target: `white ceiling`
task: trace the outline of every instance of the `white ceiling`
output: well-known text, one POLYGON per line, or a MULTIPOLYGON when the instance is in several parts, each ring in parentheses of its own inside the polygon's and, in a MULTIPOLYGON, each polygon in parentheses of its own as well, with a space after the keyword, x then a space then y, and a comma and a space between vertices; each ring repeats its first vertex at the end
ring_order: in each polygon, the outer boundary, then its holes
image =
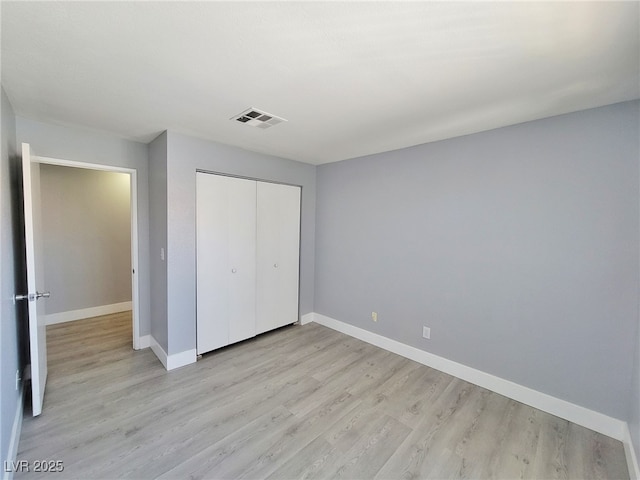
POLYGON ((146 143, 166 129, 316 165, 400 148, 593 107, 640 98, 640 2, 534 2, 530 3, 474 2, 12 2, 2 1, 2 83, 17 114, 37 120, 90 127, 146 143), (270 129, 252 128, 228 119, 252 106, 289 120, 270 129))

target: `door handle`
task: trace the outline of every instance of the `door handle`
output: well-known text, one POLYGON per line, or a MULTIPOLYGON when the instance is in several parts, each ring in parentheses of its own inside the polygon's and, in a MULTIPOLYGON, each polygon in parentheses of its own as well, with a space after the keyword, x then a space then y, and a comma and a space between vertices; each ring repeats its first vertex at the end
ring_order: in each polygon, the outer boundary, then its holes
POLYGON ((22 294, 14 295, 13 299, 15 304, 16 301, 23 300, 27 300, 32 301, 36 300, 40 298, 49 298, 50 296, 50 292, 36 292, 36 294, 22 294))

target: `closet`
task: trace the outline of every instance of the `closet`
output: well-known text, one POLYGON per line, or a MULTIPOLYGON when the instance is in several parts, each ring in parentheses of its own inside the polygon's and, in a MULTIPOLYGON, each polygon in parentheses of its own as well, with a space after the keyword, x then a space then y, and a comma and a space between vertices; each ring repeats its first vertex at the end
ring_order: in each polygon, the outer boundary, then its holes
POLYGON ((196 172, 196 189, 197 353, 201 354, 298 321, 300 220, 300 187, 200 172, 196 172))

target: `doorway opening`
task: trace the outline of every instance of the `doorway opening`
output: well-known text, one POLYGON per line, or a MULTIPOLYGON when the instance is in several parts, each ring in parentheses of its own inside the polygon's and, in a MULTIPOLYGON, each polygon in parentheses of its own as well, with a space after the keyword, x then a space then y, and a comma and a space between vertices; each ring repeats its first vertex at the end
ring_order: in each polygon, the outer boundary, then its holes
MULTIPOLYGON (((128 240, 120 238, 120 243, 126 242, 130 252, 130 281, 129 285, 131 296, 131 301, 110 304, 105 307, 88 308, 76 310, 57 315, 53 314, 49 316, 49 322, 54 323, 108 314, 130 308, 132 317, 131 328, 132 346, 135 351, 149 345, 142 345, 140 333, 139 318, 138 254, 137 195, 137 170, 113 166, 88 163, 44 157, 34 156, 33 160, 43 165, 51 165, 65 167, 87 171, 96 171, 120 174, 109 176, 111 181, 126 183, 119 187, 124 193, 128 186, 128 203, 130 234, 128 240)), ((99 262, 100 253, 99 249, 93 253, 99 262)), ((111 285, 116 289, 123 289, 122 285, 111 285)), ((71 219, 71 220, 81 222, 83 218, 71 219)), ((107 259, 102 258, 102 265, 107 259)), ((93 258, 90 251, 89 256, 93 258)))

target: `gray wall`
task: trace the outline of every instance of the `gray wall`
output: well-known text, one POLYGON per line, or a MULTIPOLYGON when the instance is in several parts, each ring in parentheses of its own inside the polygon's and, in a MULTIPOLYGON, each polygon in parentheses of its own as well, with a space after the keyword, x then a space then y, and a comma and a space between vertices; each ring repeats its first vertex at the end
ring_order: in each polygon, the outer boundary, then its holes
POLYGON ((636 348, 633 366, 633 377, 631 403, 631 409, 629 417, 629 427, 634 447, 636 454, 636 458, 640 459, 640 324, 638 327, 638 332, 636 335, 636 348))
POLYGON ((25 321, 23 303, 13 304, 12 298, 15 293, 24 293, 25 285, 16 276, 15 272, 21 270, 24 252, 15 242, 17 236, 21 235, 18 210, 23 206, 18 200, 20 195, 17 180, 20 174, 19 160, 16 149, 16 126, 14 113, 4 90, 0 90, 1 117, 0 135, 1 143, 0 166, 0 300, 0 455, 3 466, 7 457, 13 424, 18 404, 19 392, 16 388, 15 376, 17 370, 22 370, 23 366, 20 352, 22 332, 19 328, 19 321, 25 321))
MULTIPOLYGON (((635 337, 636 342, 635 355, 633 363, 632 394, 631 398, 630 411, 628 419, 630 431, 637 459, 640 460, 640 312, 639 312, 637 325, 637 329, 635 337)), ((640 134, 636 139, 640 145, 640 134)), ((638 162, 640 165, 640 155, 638 155, 638 162)), ((637 201, 640 202, 640 197, 637 201)), ((640 146, 637 148, 640 150, 640 146)), ((640 267, 639 274, 640 276, 640 267)))
POLYGON ((166 252, 167 240, 167 135, 166 131, 149 144, 149 180, 150 210, 149 214, 150 228, 150 257, 151 279, 150 289, 151 309, 151 334, 166 353, 168 349, 167 285, 167 262, 161 258, 161 248, 166 252))
POLYGON ((46 313, 50 314, 131 301, 131 233, 130 174, 42 164, 40 170, 42 229, 44 256, 44 276, 47 288, 52 294, 46 305, 46 313))
POLYGON ((117 137, 80 128, 62 126, 44 123, 16 116, 17 141, 30 143, 33 155, 134 169, 137 171, 138 242, 139 262, 140 335, 150 334, 149 275, 149 231, 148 148, 146 144, 125 140, 117 137))
POLYGON ((316 273, 315 311, 475 368, 620 419, 629 418, 634 349, 637 343, 639 234, 638 102, 628 102, 401 150, 320 166, 317 173, 316 273), (421 338, 422 325, 431 326, 431 341, 421 338), (378 311, 378 324, 371 321, 371 311, 378 311))
POLYGON ((196 168, 205 170, 298 185, 302 185, 300 309, 301 315, 314 310, 314 272, 315 208, 316 195, 315 188, 315 166, 260 154, 168 132, 167 175, 168 191, 167 195, 168 215, 167 259, 168 277, 168 353, 172 354, 196 348, 196 327, 195 268, 196 263, 195 238, 195 188, 196 168))

